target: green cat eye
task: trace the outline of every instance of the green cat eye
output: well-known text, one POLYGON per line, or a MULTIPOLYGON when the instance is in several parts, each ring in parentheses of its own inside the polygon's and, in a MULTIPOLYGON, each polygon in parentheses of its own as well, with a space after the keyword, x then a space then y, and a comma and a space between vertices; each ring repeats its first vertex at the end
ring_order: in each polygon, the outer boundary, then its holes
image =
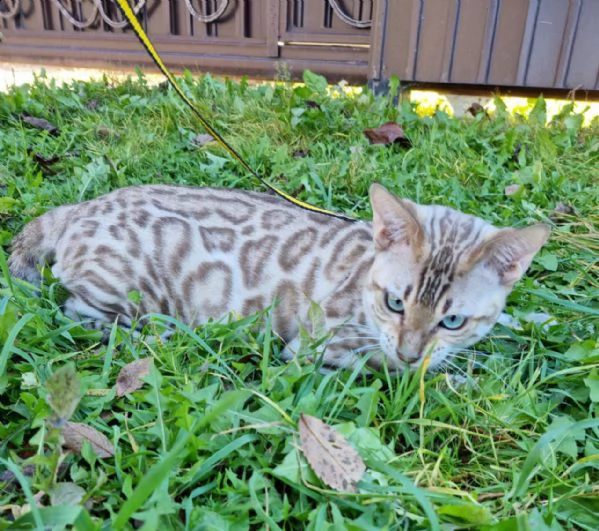
POLYGON ((448 315, 440 322, 440 326, 449 330, 456 330, 462 328, 466 321, 466 319, 463 315, 448 315))
POLYGON ((387 306, 392 312, 399 313, 403 313, 404 307, 403 301, 399 298, 387 292, 386 298, 386 302, 387 306))

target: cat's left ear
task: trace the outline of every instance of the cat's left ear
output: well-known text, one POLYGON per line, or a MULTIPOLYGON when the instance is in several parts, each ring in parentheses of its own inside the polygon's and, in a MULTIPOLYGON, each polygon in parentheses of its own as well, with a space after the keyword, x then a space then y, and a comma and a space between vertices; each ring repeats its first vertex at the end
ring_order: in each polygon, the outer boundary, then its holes
POLYGON ((379 184, 373 183, 370 188, 370 198, 373 211, 373 230, 375 244, 380 251, 386 249, 394 243, 400 243, 412 247, 416 253, 422 247, 423 231, 417 216, 417 205, 408 200, 402 200, 396 197, 379 184))
POLYGON ((538 224, 521 229, 502 229, 483 244, 479 257, 490 267, 496 270, 499 275, 502 284, 510 287, 524 275, 534 256, 548 239, 550 232, 549 226, 544 224, 538 224))

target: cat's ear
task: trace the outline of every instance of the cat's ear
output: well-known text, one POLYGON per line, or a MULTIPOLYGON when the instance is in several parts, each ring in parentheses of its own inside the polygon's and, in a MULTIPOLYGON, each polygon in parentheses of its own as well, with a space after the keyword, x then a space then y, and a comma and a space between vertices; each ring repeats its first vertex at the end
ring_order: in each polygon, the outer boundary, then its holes
POLYGON ((417 206, 409 200, 401 200, 389 192, 381 185, 375 183, 370 186, 370 199, 373 211, 373 231, 375 244, 378 250, 386 249, 393 243, 403 243, 412 246, 417 249, 421 246, 422 239, 424 234, 417 216, 417 206))
POLYGON ((483 244, 479 257, 490 267, 496 270, 503 285, 511 286, 524 275, 534 256, 540 249, 549 237, 550 229, 548 225, 538 224, 521 229, 502 229, 483 244))

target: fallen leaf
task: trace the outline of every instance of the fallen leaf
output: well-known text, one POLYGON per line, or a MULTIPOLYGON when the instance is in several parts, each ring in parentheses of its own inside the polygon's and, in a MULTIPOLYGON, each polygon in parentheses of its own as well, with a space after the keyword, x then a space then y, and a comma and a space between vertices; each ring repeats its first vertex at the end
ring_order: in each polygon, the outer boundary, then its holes
POLYGON ((114 135, 114 131, 112 129, 105 125, 101 125, 97 128, 96 132, 99 137, 105 139, 110 137, 114 135))
POLYGON ((59 129, 54 125, 45 119, 41 118, 37 118, 26 114, 22 114, 21 117, 22 121, 33 127, 44 130, 48 131, 52 135, 56 135, 59 133, 59 129))
POLYGON ((316 417, 301 414, 299 424, 299 430, 302 451, 317 476, 327 485, 339 491, 352 492, 357 492, 356 483, 363 477, 366 467, 361 457, 345 438, 338 433, 332 428, 316 417))
MULTIPOLYGON (((25 504, 21 506, 15 504, 13 505, 4 506, 7 508, 10 508, 13 518, 16 519, 30 512, 31 512, 31 504, 25 504)), ((43 507, 42 500, 45 495, 45 491, 40 491, 33 495, 33 499, 37 507, 43 507)))
POLYGON ((128 393, 130 393, 140 388, 144 385, 143 378, 149 374, 153 358, 147 357, 129 363, 122 368, 117 378, 116 389, 116 394, 120 397, 128 393))
POLYGON ((70 363, 55 371, 48 379, 45 384, 47 392, 47 396, 46 400, 58 418, 57 427, 69 420, 77 407, 81 398, 81 393, 80 382, 74 364, 70 363))
POLYGON ((49 173, 55 173, 55 170, 51 166, 56 163, 60 161, 60 157, 55 155, 50 157, 47 157, 39 153, 35 152, 31 154, 33 158, 44 170, 49 173))
POLYGON ((47 157, 39 153, 33 153, 33 157, 35 161, 45 166, 49 166, 53 164, 54 164, 60 160, 60 157, 55 155, 56 156, 47 157))
POLYGON ((94 452, 98 457, 105 458, 113 456, 115 451, 114 447, 108 438, 103 434, 91 426, 81 423, 67 422, 63 428, 62 433, 65 447, 76 452, 80 452, 85 441, 89 442, 94 452))
POLYGON ((505 196, 510 196, 514 195, 519 192, 522 187, 521 185, 517 184, 512 184, 505 187, 504 192, 505 196))
POLYGON ((572 216, 576 214, 575 208, 568 204, 559 201, 556 205, 554 210, 549 214, 549 218, 554 222, 558 222, 566 220, 568 216, 572 216))
POLYGON ((470 113, 472 116, 476 116, 480 114, 483 114, 487 115, 487 113, 485 109, 481 104, 477 102, 473 102, 466 110, 466 112, 470 113))
POLYGON ((195 145, 196 146, 201 147, 215 140, 214 139, 210 134, 198 134, 192 138, 191 143, 195 145))
POLYGON ((364 133, 369 140, 371 144, 379 144, 390 145, 394 143, 398 143, 403 147, 409 148, 413 145, 406 136, 401 126, 394 122, 388 122, 377 128, 368 128, 364 129, 364 133))
POLYGON ((72 482, 61 482, 54 484, 48 493, 50 497, 50 503, 52 506, 63 505, 78 505, 84 497, 86 493, 84 489, 72 482))

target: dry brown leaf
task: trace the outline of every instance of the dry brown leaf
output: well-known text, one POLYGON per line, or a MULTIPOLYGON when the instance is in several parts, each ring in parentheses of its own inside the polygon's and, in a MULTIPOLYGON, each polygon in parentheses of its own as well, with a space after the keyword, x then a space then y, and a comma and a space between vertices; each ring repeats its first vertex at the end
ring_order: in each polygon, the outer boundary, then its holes
POLYGON ((201 147, 215 140, 214 137, 209 134, 198 134, 192 138, 191 143, 197 147, 201 147))
POLYGON ((327 485, 339 491, 356 492, 356 484, 362 477, 366 469, 365 465, 361 457, 346 439, 325 423, 316 417, 301 414, 299 424, 299 430, 302 450, 307 460, 318 477, 327 485))
POLYGON ((556 205, 554 210, 549 214, 549 218, 553 221, 557 223, 562 222, 568 219, 568 217, 576 215, 576 211, 573 206, 567 204, 560 201, 556 205))
POLYGON ((60 157, 55 155, 50 157, 47 157, 37 152, 33 152, 32 155, 33 159, 44 169, 48 172, 55 173, 51 166, 56 163, 60 161, 60 157))
POLYGON ((388 122, 377 128, 368 128, 364 129, 364 133, 369 140, 371 144, 379 144, 390 145, 394 143, 398 143, 403 147, 409 148, 413 145, 406 136, 401 126, 394 122, 388 122))
POLYGON ((107 139, 116 134, 115 133, 110 127, 109 127, 105 125, 101 125, 97 128, 96 133, 99 137, 103 139, 107 139))
POLYGON ((130 393, 140 388, 144 385, 143 378, 149 374, 153 358, 147 357, 129 363, 122 368, 117 378, 116 387, 116 394, 120 397, 128 393, 130 393))
POLYGON ((48 131, 49 134, 54 135, 58 135, 59 131, 57 127, 45 119, 41 118, 38 118, 24 114, 20 116, 24 122, 36 128, 48 131))
POLYGON ((571 205, 564 203, 560 201, 556 205, 554 212, 560 214, 573 215, 575 214, 575 210, 571 205))
POLYGON ((63 428, 62 433, 64 441, 64 446, 76 452, 80 452, 83 446, 84 441, 88 441, 97 456, 103 458, 112 457, 115 451, 114 447, 108 438, 96 429, 83 423, 67 422, 63 428))
POLYGON ((473 116, 477 116, 479 114, 483 114, 487 115, 487 111, 485 109, 481 104, 477 102, 474 102, 465 110, 473 116))

